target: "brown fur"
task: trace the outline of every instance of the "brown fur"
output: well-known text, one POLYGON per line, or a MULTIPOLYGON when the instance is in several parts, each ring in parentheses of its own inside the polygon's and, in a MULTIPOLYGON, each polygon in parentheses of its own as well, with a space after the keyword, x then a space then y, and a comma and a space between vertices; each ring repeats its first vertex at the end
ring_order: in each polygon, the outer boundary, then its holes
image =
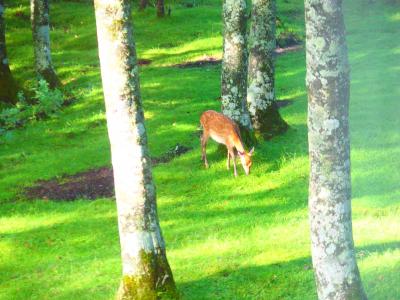
POLYGON ((200 122, 203 128, 203 133, 201 137, 202 155, 202 160, 204 160, 206 166, 208 169, 208 162, 206 156, 206 148, 207 142, 210 137, 217 142, 226 145, 227 149, 227 168, 230 169, 230 158, 233 158, 234 172, 235 176, 237 176, 236 163, 236 154, 234 150, 235 148, 238 153, 243 167, 248 176, 252 164, 251 157, 254 149, 247 153, 244 149, 237 124, 229 118, 215 111, 210 110, 203 113, 200 118, 200 122))

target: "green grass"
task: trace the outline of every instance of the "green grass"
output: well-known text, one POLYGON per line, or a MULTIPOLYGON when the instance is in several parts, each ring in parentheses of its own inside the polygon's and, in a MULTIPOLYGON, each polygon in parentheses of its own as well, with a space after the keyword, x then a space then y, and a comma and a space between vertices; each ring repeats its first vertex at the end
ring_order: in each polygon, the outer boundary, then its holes
MULTIPOLYGON (((161 224, 167 244, 168 257, 180 292, 185 299, 317 299, 311 267, 307 206, 308 175, 305 74, 305 51, 281 55, 276 62, 278 98, 293 98, 294 104, 281 110, 291 128, 286 134, 258 146, 251 176, 234 178, 225 168, 225 155, 218 154, 216 145, 211 142, 208 150, 211 167, 207 171, 201 164, 198 138, 195 134, 200 113, 207 109, 219 109, 219 92, 220 71, 218 66, 195 69, 181 69, 170 66, 206 55, 221 55, 221 38, 220 1, 202 0, 199 7, 187 9, 177 4, 173 7, 172 18, 157 20, 153 9, 142 13, 134 12, 135 30, 139 57, 153 60, 150 66, 141 68, 141 84, 151 153, 156 156, 162 154, 177 143, 193 146, 194 150, 169 163, 154 168, 161 224)), ((27 201, 22 193, 23 187, 32 185, 37 179, 47 179, 111 164, 98 63, 94 13, 91 5, 58 1, 51 8, 53 61, 63 82, 78 94, 78 102, 65 109, 58 118, 29 124, 26 128, 15 131, 0 143, 0 299, 113 299, 121 274, 115 203, 112 199, 82 200, 73 202, 27 201)), ((354 235, 362 278, 371 299, 398 299, 400 274, 400 152, 399 83, 399 8, 377 3, 369 6, 362 0, 346 2, 345 12, 352 75, 351 98, 351 120, 354 235)), ((27 1, 21 0, 7 9, 7 38, 10 63, 16 78, 27 88, 34 85, 33 58, 29 20, 16 18, 14 13, 20 9, 28 15, 29 9, 27 1)), ((303 1, 283 1, 278 1, 279 16, 292 31, 304 35, 303 1)))

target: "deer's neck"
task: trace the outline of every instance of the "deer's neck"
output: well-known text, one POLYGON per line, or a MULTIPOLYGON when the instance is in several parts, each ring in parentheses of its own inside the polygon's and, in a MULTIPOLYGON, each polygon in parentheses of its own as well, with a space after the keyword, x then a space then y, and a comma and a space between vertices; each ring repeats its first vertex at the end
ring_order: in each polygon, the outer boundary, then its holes
POLYGON ((239 138, 241 137, 237 137, 234 142, 234 145, 237 151, 243 153, 244 153, 245 150, 241 139, 239 138))

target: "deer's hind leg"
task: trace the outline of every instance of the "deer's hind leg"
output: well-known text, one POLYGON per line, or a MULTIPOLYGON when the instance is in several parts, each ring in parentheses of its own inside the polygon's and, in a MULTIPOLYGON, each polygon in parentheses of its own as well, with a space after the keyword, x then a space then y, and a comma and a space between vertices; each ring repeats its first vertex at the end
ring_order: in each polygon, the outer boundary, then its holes
POLYGON ((227 150, 227 170, 231 169, 230 168, 230 160, 231 156, 228 148, 227 150))
POLYGON ((206 155, 206 150, 207 142, 209 138, 209 134, 204 129, 201 139, 202 157, 201 157, 205 164, 206 169, 207 168, 209 167, 206 155))

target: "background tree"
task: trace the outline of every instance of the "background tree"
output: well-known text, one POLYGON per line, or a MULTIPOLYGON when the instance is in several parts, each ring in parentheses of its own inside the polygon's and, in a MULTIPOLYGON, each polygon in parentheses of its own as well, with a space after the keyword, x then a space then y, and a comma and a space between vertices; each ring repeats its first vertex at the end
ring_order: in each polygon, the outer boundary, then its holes
POLYGON ((49 0, 31 0, 31 18, 34 49, 36 71, 39 77, 47 81, 51 89, 61 87, 61 83, 54 70, 51 59, 50 42, 49 10, 49 0))
POLYGON ((6 48, 5 29, 4 13, 5 9, 4 4, 4 0, 0 0, 0 102, 12 104, 16 103, 17 99, 17 94, 18 88, 16 83, 11 73, 9 66, 6 48))
POLYGON ((140 93, 137 61, 132 29, 130 0, 94 0, 95 8, 101 70, 106 109, 109 139, 110 139, 114 177, 122 258, 123 276, 118 295, 118 299, 156 299, 159 293, 166 293, 170 299, 176 297, 176 289, 171 270, 166 257, 165 246, 158 220, 156 202, 156 192, 151 170, 143 112, 140 93))
POLYGON ((157 13, 157 17, 164 17, 165 15, 165 9, 164 0, 157 0, 156 5, 157 13))
POLYGON ((305 0, 307 52, 307 83, 309 104, 308 109, 309 151, 311 165, 310 176, 309 204, 311 225, 312 255, 319 299, 366 299, 356 261, 352 231, 351 206, 350 152, 348 120, 349 102, 349 67, 341 0, 305 0))
POLYGON ((242 136, 246 142, 248 142, 252 128, 249 114, 246 105, 247 81, 246 20, 246 0, 223 0, 223 22, 224 26, 223 43, 223 54, 221 79, 222 113, 236 122, 240 127, 242 136))
POLYGON ((140 0, 139 3, 139 8, 140 10, 144 10, 148 5, 149 4, 148 0, 140 0))
POLYGON ((274 61, 273 56, 276 45, 275 31, 276 13, 276 0, 252 0, 251 23, 249 39, 249 55, 248 78, 247 103, 253 127, 256 133, 266 138, 270 138, 287 130, 288 126, 286 122, 281 118, 275 99, 274 61))

